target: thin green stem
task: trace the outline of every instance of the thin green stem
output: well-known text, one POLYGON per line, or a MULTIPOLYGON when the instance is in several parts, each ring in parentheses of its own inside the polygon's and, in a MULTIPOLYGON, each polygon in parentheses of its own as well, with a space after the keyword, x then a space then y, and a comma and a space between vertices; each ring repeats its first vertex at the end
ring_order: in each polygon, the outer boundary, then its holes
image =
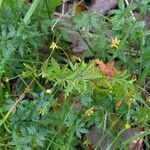
POLYGON ((3 84, 1 78, 0 79, 0 102, 2 102, 3 98, 3 84))
POLYGON ((108 134, 113 127, 117 124, 121 117, 122 116, 120 116, 115 123, 112 124, 112 125, 108 130, 104 136, 103 134, 103 136, 96 144, 95 150, 97 150, 99 147, 101 143, 108 134))
POLYGON ((149 136, 150 134, 150 130, 148 130, 146 131, 141 133, 126 140, 125 142, 121 143, 121 145, 119 145, 114 149, 117 149, 121 146, 125 146, 129 143, 136 139, 146 137, 144 136, 149 136))
POLYGON ((3 1, 4 0, 0 0, 0 10, 1 8, 3 1))
POLYGON ((40 2, 40 0, 34 0, 32 4, 28 10, 23 20, 24 20, 24 22, 27 26, 29 23, 29 21, 31 17, 33 14, 33 13, 37 7, 40 2))
POLYGON ((24 91, 16 101, 11 107, 7 113, 0 122, 0 127, 4 124, 10 115, 17 105, 24 97, 27 92, 28 92, 30 87, 34 80, 32 80, 29 85, 28 85, 24 91))
POLYGON ((44 91, 45 91, 45 88, 40 84, 36 78, 34 78, 35 81, 40 88, 44 91))
POLYGON ((118 134, 114 140, 113 139, 112 144, 111 142, 107 149, 108 150, 110 150, 115 141, 119 138, 119 136, 127 129, 122 129, 118 134))
POLYGON ((47 0, 45 0, 47 11, 50 21, 51 20, 51 16, 50 11, 47 0))

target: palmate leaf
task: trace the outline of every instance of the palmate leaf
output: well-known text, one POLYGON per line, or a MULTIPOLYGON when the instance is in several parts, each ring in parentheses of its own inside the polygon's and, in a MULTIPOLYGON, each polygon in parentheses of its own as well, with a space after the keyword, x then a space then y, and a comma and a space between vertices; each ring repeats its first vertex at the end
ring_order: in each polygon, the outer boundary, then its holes
POLYGON ((96 71, 93 63, 91 63, 87 64, 83 62, 77 63, 73 65, 70 66, 66 65, 60 66, 53 58, 49 66, 45 67, 41 73, 44 78, 47 78, 47 81, 53 81, 55 84, 56 85, 63 87, 65 91, 66 95, 67 95, 75 90, 81 93, 87 91, 89 83, 89 82, 94 80, 97 78, 99 78, 99 75, 94 72, 96 71), (71 67, 71 69, 68 68, 71 67))
POLYGON ((42 70, 42 74, 41 72, 42 77, 47 79, 47 81, 51 81, 57 85, 63 87, 65 87, 67 81, 66 80, 69 75, 71 71, 67 68, 67 65, 63 65, 63 67, 58 64, 54 59, 52 59, 50 64, 47 66, 45 66, 42 70))
POLYGON ((89 106, 89 105, 93 100, 89 94, 86 94, 82 95, 79 97, 81 100, 82 105, 85 106, 89 106))
POLYGON ((75 20, 78 20, 74 22, 76 22, 76 23, 74 27, 76 29, 82 29, 87 31, 85 32, 89 32, 93 30, 97 31, 101 31, 102 25, 104 21, 103 21, 97 13, 91 12, 93 13, 87 14, 82 14, 78 16, 76 16, 75 20))
POLYGON ((79 119, 76 123, 76 132, 77 138, 78 136, 81 140, 81 134, 84 134, 90 132, 88 130, 84 128, 84 124, 80 122, 80 121, 79 119))
POLYGON ((103 20, 102 22, 102 18, 101 20, 99 16, 97 13, 94 13, 90 14, 90 23, 93 27, 95 30, 100 30, 102 26, 101 27, 103 20))
POLYGON ((79 29, 83 28, 87 25, 89 24, 89 16, 87 15, 81 15, 76 17, 80 17, 78 18, 77 19, 81 18, 80 19, 80 21, 76 23, 75 28, 75 29, 79 29))
POLYGON ((71 92, 70 88, 73 90, 71 91, 75 90, 79 92, 80 93, 84 93, 88 90, 90 81, 92 81, 96 79, 97 78, 99 78, 99 75, 94 72, 96 71, 93 63, 87 64, 83 63, 85 62, 79 62, 81 63, 76 63, 72 68, 71 67, 72 71, 70 75, 70 76, 67 77, 67 81, 70 81, 67 84, 66 88, 65 90, 67 95, 71 92))
POLYGON ((136 112, 136 115, 138 122, 139 123, 143 125, 145 125, 149 123, 150 121, 150 109, 146 108, 140 108, 138 112, 136 112))

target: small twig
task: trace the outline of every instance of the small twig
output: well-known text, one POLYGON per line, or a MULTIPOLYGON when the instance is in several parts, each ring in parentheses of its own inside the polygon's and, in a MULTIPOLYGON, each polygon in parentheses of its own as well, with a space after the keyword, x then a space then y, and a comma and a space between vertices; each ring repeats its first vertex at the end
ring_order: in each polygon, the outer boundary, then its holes
MULTIPOLYGON (((62 12, 60 17, 59 17, 51 28, 52 31, 54 31, 54 28, 59 21, 64 17, 64 9, 65 7, 64 8, 65 4, 63 2, 62 12)), ((76 7, 76 6, 81 4, 84 0, 81 0, 81 1, 77 3, 74 7, 76 7)), ((69 10, 65 15, 69 15, 72 10, 69 10)), ((67 0, 65 0, 65 1, 66 1, 67 0)))
POLYGON ((52 27, 51 29, 54 33, 54 28, 56 25, 61 19, 62 18, 64 17, 64 13, 65 9, 64 11, 65 7, 65 4, 66 0, 63 0, 62 9, 60 17, 58 18, 52 27))
POLYGON ((63 0, 62 8, 62 12, 61 15, 64 16, 65 8, 65 6, 66 0, 63 0))
POLYGON ((26 93, 28 92, 30 87, 34 80, 34 78, 26 88, 24 91, 16 101, 11 107, 7 113, 0 122, 0 127, 3 125, 10 115, 20 101, 24 98, 26 93))
MULTIPOLYGON (((133 11, 130 11, 132 17, 135 22, 136 20, 136 19, 134 15, 133 11)), ((125 0, 126 5, 128 6, 130 4, 128 0, 125 0)))
POLYGON ((137 85, 138 88, 142 90, 142 91, 146 93, 150 96, 150 93, 145 89, 137 85))
MULTIPOLYGON (((54 16, 59 17, 63 16, 62 15, 62 14, 58 12, 54 12, 54 16)), ((62 17, 68 18, 72 17, 71 16, 67 14, 63 14, 65 15, 62 17)))
POLYGON ((144 89, 146 89, 150 83, 150 79, 144 86, 144 89))

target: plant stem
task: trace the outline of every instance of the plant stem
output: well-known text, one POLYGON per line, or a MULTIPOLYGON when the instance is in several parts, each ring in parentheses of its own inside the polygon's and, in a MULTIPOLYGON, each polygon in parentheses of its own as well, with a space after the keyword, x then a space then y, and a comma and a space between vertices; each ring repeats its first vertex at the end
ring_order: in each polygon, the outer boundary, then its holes
POLYGON ((0 10, 2 5, 3 0, 0 0, 0 10))
POLYGON ((1 77, 0 80, 0 102, 2 102, 3 96, 3 87, 2 89, 3 84, 1 80, 1 77))
POLYGON ((49 9, 47 0, 45 0, 47 11, 50 21, 51 20, 50 9, 49 9))
POLYGON ((23 99, 25 95, 28 91, 30 87, 34 80, 34 78, 26 88, 24 91, 16 101, 11 107, 7 113, 0 122, 0 127, 4 124, 10 115, 11 113, 15 108, 19 102, 23 99))

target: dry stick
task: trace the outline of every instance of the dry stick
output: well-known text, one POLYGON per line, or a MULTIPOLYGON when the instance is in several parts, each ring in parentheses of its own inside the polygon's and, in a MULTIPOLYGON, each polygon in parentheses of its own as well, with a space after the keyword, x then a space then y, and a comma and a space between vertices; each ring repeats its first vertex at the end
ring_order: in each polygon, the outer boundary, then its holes
POLYGON ((150 83, 150 79, 148 82, 144 84, 144 89, 146 89, 150 83))
POLYGON ((63 0, 62 9, 62 16, 64 16, 65 6, 66 0, 63 0))
MULTIPOLYGON (((60 16, 56 21, 52 27, 51 30, 54 31, 54 28, 56 25, 61 19, 62 18, 67 15, 67 17, 69 17, 68 14, 72 11, 70 10, 65 14, 64 15, 65 1, 67 0, 64 0, 63 3, 63 5, 61 15, 57 13, 55 14, 59 16, 60 16)), ((78 34, 80 35, 82 39, 88 47, 92 52, 94 54, 95 54, 94 50, 88 42, 82 35, 81 31, 79 30, 77 30, 78 34)), ((75 5, 78 5, 84 1, 85 0, 82 0, 75 5)))
POLYGON ((150 94, 146 89, 139 86, 136 86, 139 88, 144 92, 148 94, 150 97, 150 94))
MULTIPOLYGON (((130 11, 132 17, 135 22, 136 19, 133 12, 134 11, 130 11)), ((129 1, 127 0, 125 0, 126 5, 128 6, 129 5, 129 1)))
MULTIPOLYGON (((56 25, 61 19, 62 18, 66 15, 67 15, 72 11, 70 10, 65 14, 64 15, 64 10, 65 6, 64 8, 65 3, 64 5, 65 2, 63 2, 62 12, 60 17, 59 17, 51 28, 52 31, 54 31, 54 28, 56 25)), ((82 3, 84 0, 82 0, 76 4, 76 6, 82 3)))
POLYGON ((10 115, 11 113, 19 102, 23 99, 25 95, 28 91, 31 85, 34 80, 34 78, 26 88, 24 91, 16 101, 12 106, 4 117, 1 121, 0 123, 0 127, 3 125, 10 115))

